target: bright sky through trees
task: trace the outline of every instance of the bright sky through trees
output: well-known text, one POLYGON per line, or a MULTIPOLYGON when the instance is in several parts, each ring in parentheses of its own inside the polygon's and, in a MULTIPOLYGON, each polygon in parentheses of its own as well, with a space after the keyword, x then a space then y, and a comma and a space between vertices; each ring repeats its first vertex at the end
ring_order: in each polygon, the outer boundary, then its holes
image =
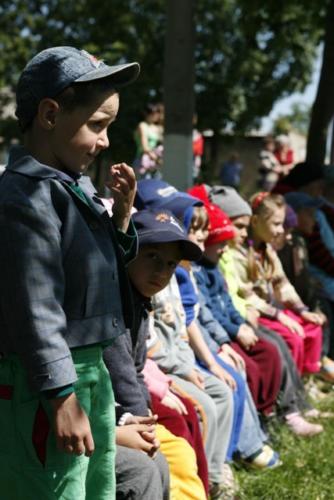
POLYGON ((313 71, 312 80, 303 93, 297 92, 291 95, 279 100, 275 105, 268 118, 264 118, 262 121, 261 132, 266 133, 270 133, 273 122, 279 115, 284 115, 288 114, 291 110, 291 105, 297 103, 304 104, 308 106, 312 106, 316 93, 320 74, 322 59, 323 47, 319 47, 318 56, 315 62, 313 71))

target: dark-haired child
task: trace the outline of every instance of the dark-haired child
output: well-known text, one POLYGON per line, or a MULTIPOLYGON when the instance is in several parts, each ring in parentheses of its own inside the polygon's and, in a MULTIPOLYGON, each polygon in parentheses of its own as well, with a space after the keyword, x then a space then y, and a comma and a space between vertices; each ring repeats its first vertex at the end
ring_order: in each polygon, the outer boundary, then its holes
MULTIPOLYGON (((163 210, 153 212, 146 210, 134 214, 133 219, 138 233, 139 243, 139 250, 137 258, 130 264, 128 270, 133 289, 134 323, 129 334, 116 340, 115 344, 105 349, 104 358, 110 373, 117 401, 121 404, 126 411, 134 415, 147 415, 151 404, 149 395, 143 379, 143 370, 146 359, 146 340, 150 335, 152 326, 151 322, 152 318, 149 313, 151 309, 151 297, 167 286, 174 272, 177 264, 181 259, 198 259, 201 254, 200 249, 193 243, 189 241, 184 230, 178 221, 170 212, 163 210)), ((204 499, 206 495, 202 484, 197 474, 196 458, 193 450, 184 439, 173 436, 162 426, 158 425, 156 429, 157 436, 161 442, 161 450, 170 465, 171 479, 171 494, 173 498, 184 499, 204 499), (176 450, 183 441, 182 461, 176 450), (169 437, 165 439, 166 432, 169 437)))

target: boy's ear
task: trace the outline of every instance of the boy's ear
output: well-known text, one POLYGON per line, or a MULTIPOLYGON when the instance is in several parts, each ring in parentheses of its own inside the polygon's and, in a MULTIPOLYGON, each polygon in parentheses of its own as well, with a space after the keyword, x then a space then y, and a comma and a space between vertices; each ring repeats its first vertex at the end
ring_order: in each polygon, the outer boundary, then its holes
POLYGON ((50 98, 45 98, 40 101, 38 108, 37 118, 40 125, 46 130, 52 130, 56 123, 56 118, 60 108, 58 103, 54 100, 50 98))

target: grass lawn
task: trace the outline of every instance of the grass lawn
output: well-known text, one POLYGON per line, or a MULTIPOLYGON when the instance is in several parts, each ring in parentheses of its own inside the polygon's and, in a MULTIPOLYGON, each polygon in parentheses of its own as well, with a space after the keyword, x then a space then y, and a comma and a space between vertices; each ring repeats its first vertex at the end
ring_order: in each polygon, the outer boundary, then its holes
MULTIPOLYGON (((259 472, 240 470, 236 470, 236 476, 240 484, 240 490, 238 496, 242 500, 334 500, 334 418, 318 419, 317 422, 322 423, 324 427, 324 432, 311 438, 298 438, 291 434, 284 426, 272 427, 270 434, 272 438, 272 443, 275 450, 279 451, 283 462, 282 466, 271 471, 259 472)), ((320 403, 316 404, 316 408, 334 412, 334 389, 332 389, 327 398, 320 403)))

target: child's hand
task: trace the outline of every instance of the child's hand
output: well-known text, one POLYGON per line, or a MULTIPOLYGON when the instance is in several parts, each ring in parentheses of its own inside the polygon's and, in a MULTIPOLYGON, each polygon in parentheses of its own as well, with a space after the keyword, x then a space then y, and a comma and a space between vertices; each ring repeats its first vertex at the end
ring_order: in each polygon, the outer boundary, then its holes
POLYGON ((245 369, 245 363, 242 357, 227 343, 223 344, 221 348, 221 352, 219 353, 219 357, 224 361, 229 364, 237 370, 241 372, 246 370, 245 369))
POLYGON ((131 424, 123 426, 116 427, 116 440, 117 444, 142 451, 146 453, 150 456, 156 452, 159 447, 159 443, 157 441, 155 437, 152 433, 152 426, 144 424, 131 424))
POLYGON ((136 416, 132 415, 128 417, 125 425, 132 424, 141 424, 152 425, 156 424, 158 417, 157 415, 143 416, 136 416))
POLYGON ((56 438, 57 446, 60 450, 78 455, 84 454, 89 457, 94 453, 94 443, 89 421, 88 417, 81 407, 74 392, 67 396, 50 400, 51 405, 54 413, 54 427, 56 438))
POLYGON ((247 321, 250 323, 253 328, 257 328, 258 324, 258 319, 260 315, 258 311, 255 309, 251 307, 252 308, 247 308, 246 317, 247 321))
POLYGON ((288 316, 281 311, 280 311, 277 317, 278 321, 280 322, 289 329, 292 333, 296 333, 298 335, 303 338, 305 337, 304 331, 302 327, 299 323, 288 316))
POLYGON ((204 390, 204 379, 201 373, 200 374, 197 370, 193 369, 185 378, 187 380, 193 383, 199 388, 203 390, 204 390))
POLYGON ((236 382, 234 378, 222 367, 217 363, 212 364, 214 365, 208 366, 208 368, 211 372, 211 373, 221 380, 225 382, 232 390, 236 390, 236 382))
POLYGON ((127 232, 136 191, 136 180, 134 171, 131 167, 124 163, 112 165, 110 169, 111 181, 107 185, 112 192, 114 200, 113 209, 113 219, 117 227, 121 230, 127 232))
POLYGON ((168 390, 166 394, 162 400, 161 399, 161 403, 165 406, 175 410, 181 415, 187 415, 188 413, 186 408, 184 404, 178 396, 174 394, 169 390, 168 390))
POLYGON ((245 324, 241 324, 239 328, 238 335, 237 333, 236 339, 241 346, 246 350, 248 350, 256 344, 258 340, 258 338, 252 328, 245 324))
POLYGON ((326 316, 321 313, 312 312, 308 311, 304 311, 299 315, 305 320, 320 326, 324 325, 326 321, 326 316))

